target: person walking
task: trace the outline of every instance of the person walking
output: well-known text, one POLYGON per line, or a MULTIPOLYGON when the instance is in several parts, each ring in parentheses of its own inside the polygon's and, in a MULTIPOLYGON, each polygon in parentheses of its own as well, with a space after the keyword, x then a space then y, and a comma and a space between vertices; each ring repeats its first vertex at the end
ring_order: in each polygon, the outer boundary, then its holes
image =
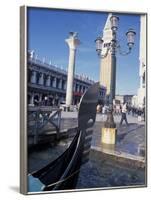
POLYGON ((122 107, 122 114, 120 124, 121 126, 124 120, 126 123, 126 125, 128 125, 126 113, 127 113, 127 103, 124 103, 122 107))
POLYGON ((105 118, 106 110, 106 106, 104 105, 102 108, 102 119, 104 122, 105 118))
POLYGON ((138 122, 141 122, 142 120, 142 110, 140 106, 138 109, 137 116, 138 114, 138 122))
POLYGON ((121 110, 120 105, 121 104, 116 105, 116 111, 117 115, 120 115, 121 114, 121 110))
POLYGON ((101 113, 101 105, 99 103, 97 106, 97 113, 101 113))

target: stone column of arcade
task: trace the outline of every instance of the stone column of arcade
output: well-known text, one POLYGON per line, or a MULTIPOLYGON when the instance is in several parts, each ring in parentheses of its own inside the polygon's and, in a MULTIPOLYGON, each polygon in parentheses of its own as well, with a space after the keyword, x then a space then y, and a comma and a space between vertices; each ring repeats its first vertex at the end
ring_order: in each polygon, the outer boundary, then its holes
POLYGON ((34 106, 34 93, 32 93, 30 97, 30 101, 29 104, 33 106, 34 106))
POLYGON ((31 78, 30 83, 31 83, 35 84, 36 82, 36 74, 37 72, 32 70, 31 73, 31 78))
POLYGON ((51 86, 50 85, 50 75, 47 75, 46 84, 47 87, 51 86))
POLYGON ((69 38, 65 40, 67 43, 69 47, 69 57, 68 72, 67 81, 66 98, 66 111, 70 111, 71 109, 73 97, 73 83, 74 79, 75 65, 75 59, 77 46, 80 44, 80 40, 79 40, 76 32, 70 32, 69 34, 69 38))
POLYGON ((44 75, 45 74, 41 73, 38 75, 40 76, 39 79, 39 84, 42 85, 44 84, 44 75))
POLYGON ((61 89, 62 89, 62 79, 60 77, 59 82, 58 88, 61 89))
POLYGON ((56 77, 53 77, 53 87, 56 88, 56 83, 57 81, 56 77))

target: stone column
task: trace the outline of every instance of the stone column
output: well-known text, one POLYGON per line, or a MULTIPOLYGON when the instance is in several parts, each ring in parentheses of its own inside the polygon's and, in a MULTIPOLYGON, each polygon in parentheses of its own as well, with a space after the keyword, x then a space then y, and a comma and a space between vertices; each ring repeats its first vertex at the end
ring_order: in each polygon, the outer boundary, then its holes
POLYGON ((53 78, 54 77, 50 76, 50 86, 53 87, 53 78))
POLYGON ((79 84, 77 84, 77 91, 75 92, 79 92, 79 84))
POLYGON ((40 85, 43 85, 44 83, 44 74, 42 73, 40 73, 39 82, 40 85))
POLYGON ((47 85, 49 88, 50 84, 50 75, 47 75, 46 83, 46 87, 47 85))
POLYGON ((85 91, 85 86, 83 86, 83 94, 85 91))
POLYGON ((66 99, 66 105, 69 109, 72 104, 73 92, 73 82, 74 78, 75 64, 75 60, 76 50, 77 46, 81 43, 80 42, 77 36, 77 33, 71 32, 70 31, 70 35, 69 38, 65 40, 67 43, 69 47, 69 56, 68 71, 67 82, 66 99))
POLYGON ((79 89, 80 94, 82 91, 82 86, 80 84, 79 89))
POLYGON ((36 83, 36 76, 37 72, 32 70, 31 73, 31 77, 30 82, 34 84, 36 83))
POLYGON ((42 94, 39 94, 39 101, 41 104, 42 100, 42 94))
POLYGON ((53 87, 56 87, 56 84, 57 80, 55 76, 53 82, 53 87))
POLYGON ((29 103, 30 105, 34 105, 34 93, 32 93, 30 97, 30 102, 29 103))
POLYGON ((76 92, 76 83, 74 83, 73 86, 73 91, 76 92))
POLYGON ((62 89, 66 90, 67 86, 67 81, 65 79, 64 84, 64 88, 62 89))
POLYGON ((67 43, 69 47, 69 56, 68 73, 67 82, 66 99, 66 105, 69 109, 72 104, 73 92, 73 82, 74 78, 75 64, 75 58, 77 46, 81 43, 80 42, 77 36, 77 33, 71 32, 70 31, 70 35, 69 38, 65 40, 67 43))
POLYGON ((83 93, 83 85, 81 85, 81 93, 83 93))
POLYGON ((62 89, 62 79, 60 79, 59 82, 59 89, 62 89))

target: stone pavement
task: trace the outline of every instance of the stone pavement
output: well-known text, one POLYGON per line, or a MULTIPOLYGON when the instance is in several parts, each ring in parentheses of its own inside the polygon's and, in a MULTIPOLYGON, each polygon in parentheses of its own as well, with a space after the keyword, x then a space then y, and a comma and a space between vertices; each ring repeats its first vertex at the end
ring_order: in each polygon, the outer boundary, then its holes
MULTIPOLYGON (((94 149, 98 151, 102 151, 109 154, 113 154, 118 156, 122 156, 138 160, 142 160, 143 162, 145 155, 145 150, 144 152, 145 146, 145 142, 146 136, 145 129, 145 125, 144 121, 140 122, 138 122, 137 118, 130 115, 126 115, 129 123, 129 127, 124 124, 121 125, 123 126, 119 126, 119 121, 120 123, 121 116, 114 116, 114 120, 116 124, 117 128, 117 141, 115 146, 107 145, 102 145, 101 142, 101 127, 103 126, 103 122, 106 120, 106 116, 103 117, 101 114, 97 114, 96 121, 94 127, 92 143, 92 149, 94 149), (143 153, 142 151, 143 148, 143 153)), ((77 126, 77 112, 62 112, 62 126, 71 128, 74 126, 77 126)))
POLYGON ((146 182, 145 168, 130 168, 120 164, 113 160, 112 160, 105 158, 100 157, 100 159, 96 160, 90 159, 88 163, 85 164, 81 167, 76 188, 77 189, 84 189, 105 188, 122 187, 129 186, 127 187, 145 186, 146 182))
POLYGON ((117 140, 116 145, 101 145, 101 128, 105 120, 101 115, 97 115, 96 122, 94 126, 92 145, 89 158, 89 162, 85 164, 81 167, 77 184, 75 189, 100 189, 104 188, 125 187, 141 187, 146 185, 146 170, 145 155, 141 153, 140 149, 141 147, 145 148, 145 142, 146 138, 145 131, 145 126, 144 122, 138 122, 136 117, 128 116, 129 127, 125 125, 119 126, 120 116, 113 116, 117 126, 117 140))
MULTIPOLYGON (((130 186, 128 187, 146 186, 146 174, 145 151, 145 142, 146 138, 145 131, 145 122, 138 122, 137 118, 130 115, 127 115, 129 126, 123 125, 119 127, 121 116, 114 116, 114 120, 116 124, 117 132, 117 140, 116 145, 102 145, 101 140, 101 127, 103 126, 103 122, 106 120, 106 116, 102 116, 101 114, 97 114, 96 118, 96 122, 93 128, 93 133, 92 144, 89 158, 89 162, 81 166, 76 189, 89 189, 121 187, 130 186), (143 154, 141 148, 143 148, 143 154)), ((71 112, 67 113, 63 112, 62 114, 63 122, 65 122, 66 126, 72 127, 73 125, 77 125, 77 112, 71 112)))
POLYGON ((117 122, 117 141, 115 145, 103 145, 101 142, 101 128, 103 125, 103 123, 101 122, 96 122, 94 126, 93 137, 92 142, 92 146, 93 150, 95 148, 96 150, 105 152, 110 154, 121 155, 130 157, 143 160, 145 155, 141 155, 140 147, 141 148, 145 147, 145 128, 143 124, 130 123, 129 126, 123 125, 122 124, 121 128, 117 122))

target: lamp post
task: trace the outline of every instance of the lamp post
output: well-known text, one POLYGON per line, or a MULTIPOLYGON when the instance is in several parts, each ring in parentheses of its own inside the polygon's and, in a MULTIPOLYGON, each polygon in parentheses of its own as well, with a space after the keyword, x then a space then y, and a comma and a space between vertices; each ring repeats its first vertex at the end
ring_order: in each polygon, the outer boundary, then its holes
POLYGON ((104 128, 106 129, 103 129, 104 137, 106 137, 106 131, 108 134, 107 139, 102 139, 103 141, 101 142, 109 144, 115 144, 116 128, 116 123, 115 125, 112 111, 113 113, 113 99, 115 98, 116 78, 116 55, 117 51, 122 55, 126 55, 130 54, 132 49, 134 45, 134 39, 136 34, 134 30, 133 29, 129 29, 126 33, 127 39, 128 51, 124 52, 121 49, 121 47, 117 39, 117 33, 118 27, 119 17, 112 15, 110 18, 110 25, 112 33, 112 38, 110 42, 108 44, 106 48, 106 50, 102 55, 102 50, 104 43, 103 39, 100 36, 96 38, 95 42, 96 44, 96 50, 98 55, 100 59, 102 59, 106 58, 109 53, 111 54, 111 68, 110 85, 109 104, 109 110, 107 114, 107 119, 105 123, 104 124, 104 128), (114 137, 113 135, 112 133, 114 133, 114 137), (114 132, 113 130, 114 128, 114 132))

